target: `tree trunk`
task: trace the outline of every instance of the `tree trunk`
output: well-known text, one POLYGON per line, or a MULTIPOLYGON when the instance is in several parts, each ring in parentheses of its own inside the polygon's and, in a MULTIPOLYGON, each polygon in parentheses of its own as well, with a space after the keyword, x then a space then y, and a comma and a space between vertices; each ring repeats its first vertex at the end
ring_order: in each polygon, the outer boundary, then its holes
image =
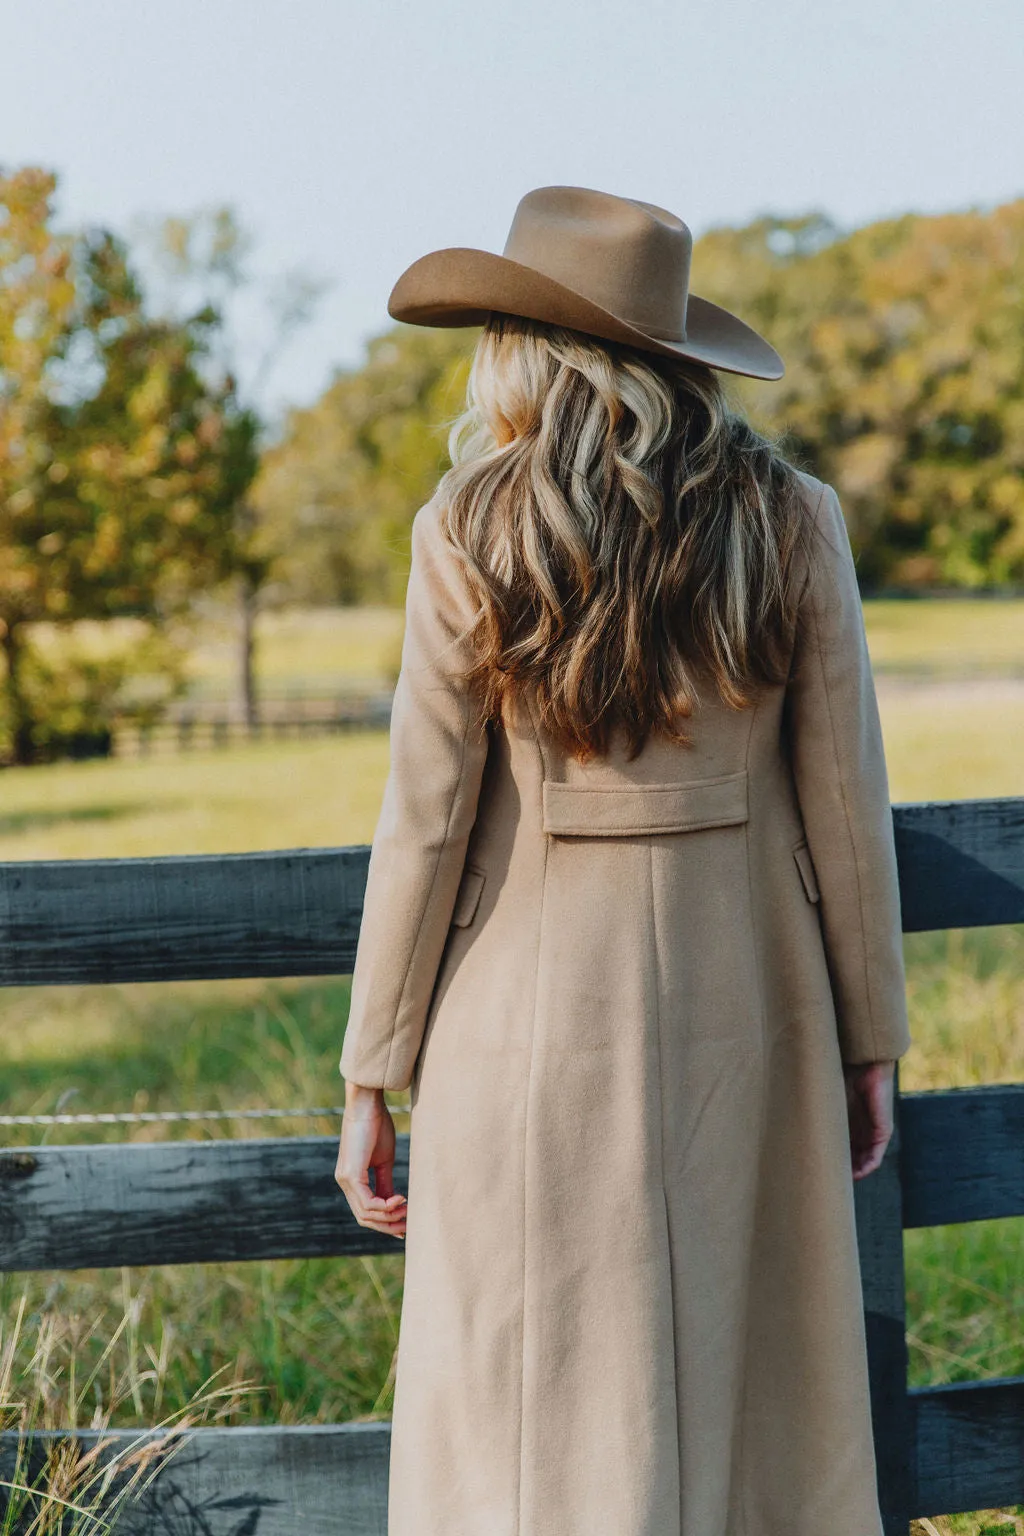
POLYGON ((0 621, 0 640, 6 664, 6 675, 3 685, 6 695, 10 737, 10 761, 17 765, 27 765, 33 761, 33 724, 28 703, 23 694, 21 665, 24 653, 19 624, 0 621))
POLYGON ((242 714, 246 732, 251 733, 257 730, 259 725, 259 712, 254 663, 255 643, 255 622, 259 589, 247 572, 241 572, 239 580, 239 685, 242 714))

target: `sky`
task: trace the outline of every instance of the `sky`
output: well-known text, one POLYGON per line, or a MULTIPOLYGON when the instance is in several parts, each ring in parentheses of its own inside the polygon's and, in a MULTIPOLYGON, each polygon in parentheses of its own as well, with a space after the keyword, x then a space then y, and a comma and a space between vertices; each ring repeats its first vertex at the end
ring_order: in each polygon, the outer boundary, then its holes
POLYGON ((251 287, 232 313, 243 375, 252 381, 266 340, 269 284, 299 270, 325 287, 313 322, 292 339, 264 383, 261 402, 270 416, 316 399, 337 369, 359 365, 367 339, 390 327, 386 299, 401 270, 426 251, 454 244, 501 251, 517 201, 531 187, 554 183, 593 187, 667 206, 699 235, 711 226, 821 209, 847 228, 894 214, 994 206, 1024 194, 1024 113, 1021 109, 1024 10, 1019 0, 989 0, 974 9, 944 0, 716 0, 715 4, 645 0, 415 0, 375 0, 0 0, 0 168, 39 164, 58 174, 56 212, 62 225, 105 224, 130 238, 150 220, 228 205, 252 238, 251 287))

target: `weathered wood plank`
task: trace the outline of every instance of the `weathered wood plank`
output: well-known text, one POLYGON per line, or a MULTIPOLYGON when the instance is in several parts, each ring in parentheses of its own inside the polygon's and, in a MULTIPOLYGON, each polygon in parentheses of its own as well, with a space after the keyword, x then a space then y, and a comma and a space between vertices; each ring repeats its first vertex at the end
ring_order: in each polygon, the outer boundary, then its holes
POLYGON ((920 1227, 1024 1215, 1024 1083, 910 1094, 900 1100, 903 1125, 903 1219, 905 1227, 920 1227))
MULTIPOLYGON (((331 1136, 0 1150, 0 1268, 8 1270, 99 1267, 396 1252, 400 1243, 356 1226, 332 1177, 338 1141, 331 1136)), ((894 1137, 882 1170, 854 1186, 869 1327, 876 1335, 902 1324, 902 1272, 893 1267, 901 1253, 900 1194, 903 1226, 934 1225, 1024 1214, 1024 1085, 1009 1085, 899 1096, 899 1146, 894 1137)), ((407 1190, 409 1139, 398 1137, 397 1184, 407 1190)))
POLYGON ((902 1124, 897 1094, 894 1133, 881 1166, 874 1174, 853 1184, 870 1378, 871 1409, 876 1453, 878 1491, 885 1536, 906 1536, 913 1505, 912 1450, 913 1423, 906 1395, 907 1359, 900 1172, 902 1124))
POLYGON ((366 877, 367 847, 228 855, 0 864, 0 986, 335 974, 352 971, 366 877))
MULTIPOLYGON (((0 986, 261 976, 345 974, 354 960, 369 850, 356 847, 215 856, 0 864, 0 986)), ((896 805, 894 815, 905 931, 1024 921, 1024 798, 896 805)))
POLYGON ((915 1421, 917 1487, 914 1499, 914 1516, 931 1516, 1010 1506, 1024 1502, 1024 1377, 915 1390, 909 1394, 915 1421))
MULTIPOLYGON (((235 1536, 241 1528, 255 1536, 346 1536, 385 1536, 390 1423, 329 1426, 202 1429, 193 1432, 118 1529, 128 1536, 150 1536, 154 1530, 172 1529, 188 1536, 235 1536)), ((1015 1504, 1024 1499, 1024 1378, 911 1391, 909 1398, 915 1442, 909 1457, 916 1486, 909 1494, 913 1516, 930 1516, 1015 1504)), ((0 1435, 0 1476, 8 1476, 13 1463, 13 1440, 0 1435)), ((109 1436, 114 1454, 137 1442, 138 1431, 114 1431, 109 1436)), ((89 1446, 98 1436, 86 1432, 80 1438, 89 1446)), ((901 1515, 886 1522, 894 1532, 901 1515)))
POLYGON ((1024 796, 992 799, 898 804, 894 809, 894 827, 900 880, 903 927, 906 932, 1024 922, 1024 796))
MULTIPOLYGON (((337 1138, 316 1136, 232 1141, 188 1141, 120 1146, 44 1147, 0 1152, 0 1270, 68 1269, 403 1252, 403 1241, 358 1226, 333 1176, 337 1152, 337 1138)), ((407 1191, 408 1136, 400 1136, 395 1167, 396 1188, 407 1191)))
MULTIPOLYGON (((127 1508, 117 1524, 118 1536, 155 1536, 156 1531, 185 1536, 345 1536, 386 1536, 387 1479, 390 1442, 390 1422, 331 1426, 216 1428, 194 1430, 171 1456, 142 1497, 127 1508)), ((102 1435, 114 1456, 137 1444, 140 1431, 112 1431, 102 1435)), ((14 1445, 11 1435, 0 1435, 0 1477, 7 1477, 14 1466, 14 1445)), ((88 1446, 101 1437, 88 1431, 78 1437, 88 1446)), ((37 1437, 40 1452, 46 1437, 37 1437)))

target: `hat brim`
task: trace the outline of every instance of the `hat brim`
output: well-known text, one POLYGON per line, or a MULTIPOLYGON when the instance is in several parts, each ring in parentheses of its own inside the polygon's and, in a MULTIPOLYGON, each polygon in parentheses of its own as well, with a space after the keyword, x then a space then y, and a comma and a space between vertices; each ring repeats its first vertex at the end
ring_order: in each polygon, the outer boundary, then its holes
POLYGON ((785 371, 781 356, 760 334, 728 310, 690 292, 687 300, 685 342, 666 341, 641 330, 589 299, 531 267, 482 249, 458 247, 435 250, 416 260, 398 277, 386 305, 391 318, 415 325, 448 328, 484 324, 494 311, 564 326, 666 356, 690 359, 724 371, 765 379, 779 379, 785 371))

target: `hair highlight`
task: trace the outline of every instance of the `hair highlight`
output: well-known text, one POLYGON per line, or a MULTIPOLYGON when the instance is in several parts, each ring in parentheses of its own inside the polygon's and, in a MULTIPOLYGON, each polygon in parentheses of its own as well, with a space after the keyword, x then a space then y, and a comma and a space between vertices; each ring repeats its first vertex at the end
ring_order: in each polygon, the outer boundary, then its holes
POLYGON ((471 681, 480 687, 488 717, 499 720, 519 701, 533 705, 544 728, 580 759, 607 752, 617 730, 635 757, 652 732, 689 745, 683 722, 694 712, 697 673, 709 676, 730 708, 748 707, 763 684, 784 681, 790 660, 797 609, 794 555, 806 525, 790 465, 774 443, 729 409, 719 377, 708 365, 651 354, 540 322, 494 314, 484 328, 473 355, 464 412, 452 423, 447 444, 452 464, 439 485, 445 535, 459 552, 479 607, 471 681))

